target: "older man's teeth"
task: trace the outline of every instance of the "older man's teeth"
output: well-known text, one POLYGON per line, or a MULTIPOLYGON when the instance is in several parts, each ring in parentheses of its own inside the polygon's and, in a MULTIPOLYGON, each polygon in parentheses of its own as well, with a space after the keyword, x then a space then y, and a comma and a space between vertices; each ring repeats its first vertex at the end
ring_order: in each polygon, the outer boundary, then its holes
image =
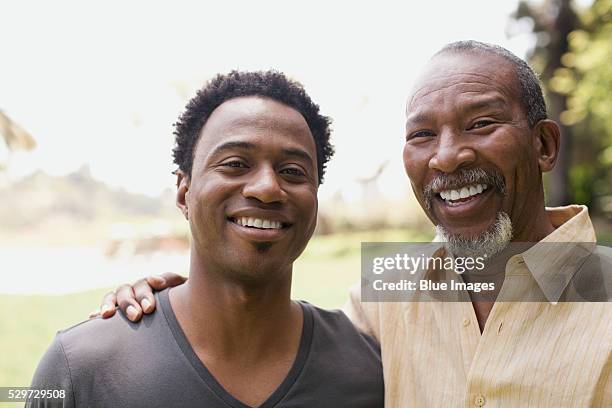
POLYGON ((249 217, 240 217, 235 219, 235 221, 238 225, 263 229, 282 229, 282 223, 278 221, 267 220, 249 217))
POLYGON ((439 193, 441 198, 445 200, 449 200, 454 201, 460 199, 464 199, 481 193, 488 188, 486 184, 476 184, 474 185, 466 186, 460 189, 445 190, 439 193))

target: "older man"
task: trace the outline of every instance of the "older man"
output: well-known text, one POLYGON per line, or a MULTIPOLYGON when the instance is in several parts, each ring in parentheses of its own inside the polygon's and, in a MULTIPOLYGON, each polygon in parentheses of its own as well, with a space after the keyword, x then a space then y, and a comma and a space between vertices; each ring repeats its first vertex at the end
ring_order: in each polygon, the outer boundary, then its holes
MULTIPOLYGON (((483 273, 465 273, 462 278, 465 282, 497 282, 491 301, 479 299, 472 293, 466 294, 467 302, 360 302, 360 290, 353 290, 346 311, 353 323, 381 341, 387 407, 512 406, 612 406, 612 308, 609 302, 563 302, 580 265, 595 259, 607 282, 612 262, 608 251, 573 251, 560 245, 551 257, 546 245, 566 242, 595 243, 595 234, 585 206, 545 208, 542 173, 552 170, 557 158, 560 136, 557 124, 547 119, 545 102, 536 76, 525 62, 498 46, 469 41, 449 44, 435 55, 408 98, 404 164, 417 198, 444 243, 443 250, 453 256, 489 255, 492 259, 483 273), (544 301, 523 303, 508 295, 518 290, 542 293, 544 301), (527 242, 522 252, 511 245, 527 242)), ((141 311, 130 290, 119 291, 119 304, 141 311)), ((150 298, 150 288, 141 281, 135 287, 137 299, 150 298)), ((114 300, 112 295, 105 300, 107 315, 114 300)))
MULTIPOLYGON (((464 280, 498 280, 501 284, 495 286, 498 296, 515 289, 517 284, 541 288, 549 302, 478 302, 359 303, 359 293, 353 291, 348 311, 353 323, 373 333, 381 342, 387 401, 392 406, 548 406, 610 406, 612 402, 611 366, 612 340, 611 303, 558 303, 565 289, 550 285, 560 270, 570 279, 576 268, 552 269, 553 259, 538 258, 536 251, 546 251, 545 243, 594 242, 596 237, 585 206, 545 209, 541 173, 553 169, 559 146, 559 128, 553 121, 547 120, 544 100, 536 77, 527 65, 505 49, 475 42, 461 42, 448 45, 435 55, 408 99, 404 164, 417 198, 452 254, 497 253, 504 261, 498 271, 487 270, 488 275, 464 274, 464 280), (530 256, 542 261, 538 264, 528 264, 524 254, 505 253, 510 241, 539 243, 528 250, 530 256), (473 191, 475 185, 484 185, 487 189, 473 191), (470 194, 459 194, 467 188, 470 194)), ((562 266, 576 261, 560 245, 554 256, 564 260, 562 266)), ((610 257, 598 257, 610 268, 610 257)))

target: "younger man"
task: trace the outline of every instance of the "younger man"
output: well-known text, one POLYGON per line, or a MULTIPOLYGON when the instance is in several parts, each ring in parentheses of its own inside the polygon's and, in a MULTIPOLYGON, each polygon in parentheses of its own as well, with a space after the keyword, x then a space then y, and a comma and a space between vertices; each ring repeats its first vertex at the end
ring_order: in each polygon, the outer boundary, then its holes
MULTIPOLYGON (((33 380, 32 388, 66 390, 63 406, 114 407, 382 407, 384 391, 379 347, 372 338, 357 331, 344 314, 322 310, 304 302, 291 301, 290 294, 293 261, 302 253, 315 228, 317 212, 317 191, 333 149, 329 142, 329 119, 322 115, 300 85, 275 72, 234 72, 216 77, 190 101, 176 125, 174 159, 178 167, 176 204, 190 225, 192 236, 189 283, 156 294, 158 309, 135 324, 118 314, 110 320, 95 319, 60 332, 40 363, 33 380)), ((62 407, 59 400, 45 403, 62 407)))

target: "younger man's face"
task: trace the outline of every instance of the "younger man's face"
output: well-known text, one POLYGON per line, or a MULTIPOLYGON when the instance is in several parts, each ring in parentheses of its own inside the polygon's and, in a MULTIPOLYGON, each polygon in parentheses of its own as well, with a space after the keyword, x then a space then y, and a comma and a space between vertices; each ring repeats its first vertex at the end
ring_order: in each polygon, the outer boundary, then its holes
POLYGON ((303 116, 294 109, 270 99, 252 96, 236 98, 226 101, 213 112, 203 128, 195 150, 191 177, 182 179, 179 188, 177 203, 187 215, 193 237, 192 256, 198 256, 210 265, 236 279, 255 283, 264 281, 291 270, 291 265, 304 249, 316 226, 318 179, 316 149, 313 137, 303 116), (181 203, 181 185, 184 190, 184 207, 181 203))

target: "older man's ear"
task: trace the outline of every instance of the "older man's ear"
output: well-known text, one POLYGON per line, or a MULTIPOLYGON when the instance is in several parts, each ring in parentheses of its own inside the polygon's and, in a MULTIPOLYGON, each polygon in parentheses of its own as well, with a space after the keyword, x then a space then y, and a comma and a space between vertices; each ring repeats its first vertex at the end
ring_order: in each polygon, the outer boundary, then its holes
POLYGON ((556 163, 560 147, 560 140, 561 138, 560 129, 557 123, 551 120, 546 119, 539 122, 534 126, 535 136, 534 141, 539 167, 541 172, 547 172, 552 170, 556 163))

